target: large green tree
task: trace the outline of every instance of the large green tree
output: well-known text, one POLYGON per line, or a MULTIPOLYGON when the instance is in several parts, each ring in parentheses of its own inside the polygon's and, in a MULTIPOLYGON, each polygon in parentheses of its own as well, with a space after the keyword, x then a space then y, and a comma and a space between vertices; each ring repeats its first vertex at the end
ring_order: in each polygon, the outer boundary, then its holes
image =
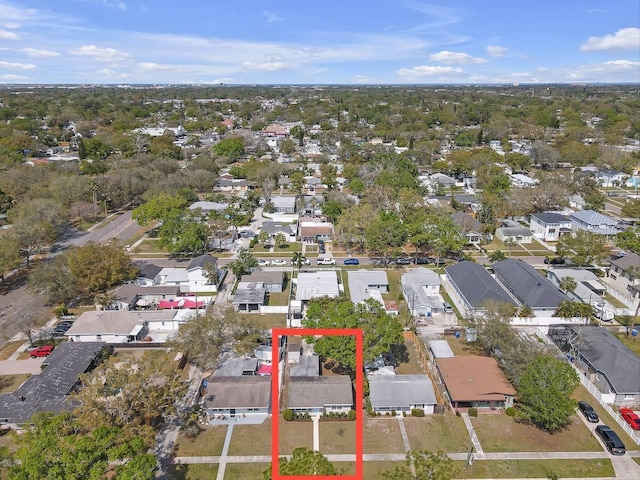
POLYGON ((545 431, 554 432, 558 431, 571 423, 571 417, 575 411, 575 402, 572 398, 573 393, 579 384, 579 376, 567 361, 547 356, 540 356, 531 360, 528 368, 517 384, 518 404, 518 414, 520 418, 527 420, 545 431))
POLYGON ((581 230, 577 230, 574 235, 565 235, 561 236, 556 245, 556 251, 559 256, 565 257, 578 266, 589 265, 600 260, 605 251, 605 241, 603 236, 598 234, 581 230))
POLYGON ((233 273, 238 279, 245 275, 250 273, 258 265, 258 261, 249 251, 246 247, 242 247, 238 250, 237 259, 230 263, 229 267, 233 273))
MULTIPOLYGON (((279 470, 279 475, 288 476, 332 476, 339 475, 340 471, 323 455, 319 452, 311 450, 305 447, 299 447, 294 449, 293 454, 291 458, 281 457, 278 462, 279 470)), ((268 469, 263 472, 263 480, 272 480, 272 466, 270 465, 268 469)))
POLYGON ((153 220, 162 220, 176 213, 176 211, 181 212, 185 210, 188 202, 182 195, 176 194, 161 193, 152 198, 147 202, 134 209, 132 213, 132 218, 138 221, 139 225, 146 225, 153 220))
POLYGON ((243 154, 244 150, 244 141, 242 137, 235 136, 231 136, 221 140, 213 146, 213 150, 215 154, 221 157, 225 157, 231 161, 235 161, 243 154))

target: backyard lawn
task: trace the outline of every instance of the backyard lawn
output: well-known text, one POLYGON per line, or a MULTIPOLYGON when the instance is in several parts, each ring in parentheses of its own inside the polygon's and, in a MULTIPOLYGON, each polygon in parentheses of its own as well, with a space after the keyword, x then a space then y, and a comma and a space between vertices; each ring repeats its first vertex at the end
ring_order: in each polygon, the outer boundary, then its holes
POLYGON ((268 314, 250 313, 248 314, 243 314, 257 324, 261 329, 281 328, 286 327, 286 314, 270 313, 268 314))
POLYGON ((403 354, 405 354, 396 360, 403 362, 397 366, 395 370, 397 375, 412 374, 424 374, 424 372, 419 361, 417 349, 413 341, 409 340, 405 340, 403 354))
POLYGON ((404 421, 408 436, 410 446, 412 450, 427 450, 435 452, 440 450, 446 452, 465 452, 469 448, 470 442, 469 436, 462 419, 450 413, 431 415, 422 418, 414 417, 406 417, 404 421))
POLYGON ((389 418, 383 417, 377 418, 369 417, 365 417, 364 422, 364 453, 370 454, 385 453, 404 453, 405 449, 403 444, 399 426, 396 418, 389 418))
POLYGON ((571 425, 556 434, 550 434, 535 427, 518 422, 505 414, 496 415, 481 415, 471 420, 484 452, 526 452, 549 451, 602 451, 602 448, 589 430, 577 415, 573 416, 571 425))
POLYGON ((216 456, 221 454, 223 445, 227 430, 227 426, 214 426, 208 427, 196 437, 192 439, 187 438, 180 433, 177 440, 177 447, 176 456, 216 456))
POLYGON ((599 478, 614 477, 615 475, 611 461, 607 459, 601 459, 587 460, 576 459, 572 460, 526 460, 476 461, 466 470, 466 462, 460 461, 453 462, 457 468, 456 478, 552 478, 553 473, 558 478, 587 478, 592 477, 599 478))
POLYGON ((271 419, 267 419, 265 422, 259 425, 235 425, 233 431, 229 448, 228 455, 233 456, 258 455, 270 455, 272 446, 271 439, 271 419))
POLYGON ((15 341, 10 341, 5 343, 0 349, 0 361, 8 359, 21 345, 25 343, 25 340, 17 340, 15 341))

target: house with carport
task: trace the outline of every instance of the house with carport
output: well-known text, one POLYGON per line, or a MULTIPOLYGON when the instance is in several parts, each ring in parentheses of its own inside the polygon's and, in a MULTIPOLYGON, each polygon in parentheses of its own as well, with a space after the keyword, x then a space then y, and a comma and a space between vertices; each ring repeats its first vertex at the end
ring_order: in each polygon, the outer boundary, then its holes
POLYGON ((434 414, 434 408, 437 403, 436 397, 432 382, 426 374, 410 374, 406 375, 367 375, 369 386, 369 399, 372 410, 376 413, 386 414, 394 411, 398 414, 403 413, 410 414, 413 409, 423 410, 425 414, 434 414))
POLYGON ((441 283, 440 276, 432 270, 423 267, 419 267, 401 275, 401 289, 406 302, 411 313, 412 317, 427 317, 433 314, 439 314, 444 313, 443 299, 439 293, 441 283))
POLYGON ((266 296, 267 290, 262 282, 250 282, 242 281, 237 284, 236 290, 231 299, 231 301, 235 308, 240 312, 251 312, 260 311, 260 309, 266 302, 266 296))

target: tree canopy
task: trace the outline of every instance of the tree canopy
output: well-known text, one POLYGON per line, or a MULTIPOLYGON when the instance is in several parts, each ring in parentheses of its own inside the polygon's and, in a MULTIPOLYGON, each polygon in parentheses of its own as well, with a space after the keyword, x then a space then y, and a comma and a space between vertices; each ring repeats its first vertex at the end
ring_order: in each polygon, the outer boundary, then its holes
MULTIPOLYGON (((305 447, 299 447, 294 449, 293 454, 291 458, 281 457, 278 462, 279 474, 285 476, 301 476, 305 475, 312 476, 330 476, 339 475, 340 471, 323 455, 319 452, 311 450, 305 447)), ((271 466, 263 472, 263 480, 272 480, 272 467, 271 466)))

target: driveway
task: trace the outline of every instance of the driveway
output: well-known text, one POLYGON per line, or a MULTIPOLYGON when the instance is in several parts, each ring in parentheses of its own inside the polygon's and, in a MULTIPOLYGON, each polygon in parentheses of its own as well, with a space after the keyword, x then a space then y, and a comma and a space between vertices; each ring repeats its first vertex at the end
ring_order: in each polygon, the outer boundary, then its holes
POLYGON ((4 375, 29 374, 38 374, 42 371, 41 367, 45 359, 44 356, 40 358, 20 360, 10 360, 0 361, 0 372, 4 375))

